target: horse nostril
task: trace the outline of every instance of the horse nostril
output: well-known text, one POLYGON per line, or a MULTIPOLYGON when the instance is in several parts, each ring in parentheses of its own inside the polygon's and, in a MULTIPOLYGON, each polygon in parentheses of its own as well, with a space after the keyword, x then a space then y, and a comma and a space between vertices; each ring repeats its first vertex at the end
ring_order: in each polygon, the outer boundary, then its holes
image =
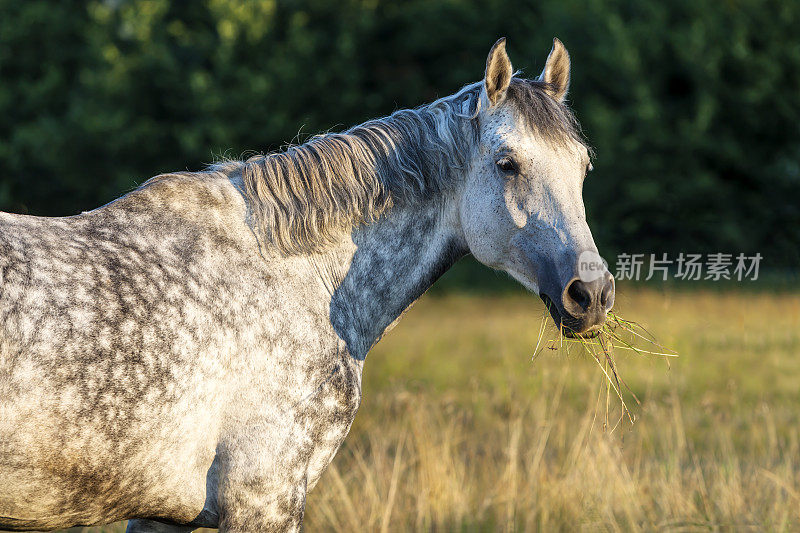
POLYGON ((591 304, 592 299, 591 295, 584 282, 579 279, 576 279, 571 282, 567 290, 567 295, 571 301, 577 305, 584 313, 588 310, 591 304))

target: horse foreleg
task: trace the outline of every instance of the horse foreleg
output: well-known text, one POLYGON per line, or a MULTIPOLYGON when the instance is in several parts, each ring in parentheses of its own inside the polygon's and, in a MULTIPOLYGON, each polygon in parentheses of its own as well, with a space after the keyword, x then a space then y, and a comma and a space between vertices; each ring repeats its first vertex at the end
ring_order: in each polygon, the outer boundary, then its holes
POLYGON ((220 517, 219 532, 224 533, 255 533, 300 531, 305 508, 306 490, 305 481, 279 487, 252 479, 245 483, 225 486, 224 501, 220 517))
POLYGON ((254 533, 300 531, 304 512, 307 488, 306 475, 307 466, 296 448, 289 445, 291 440, 287 434, 283 440, 275 437, 280 432, 273 429, 271 442, 255 439, 246 442, 242 439, 218 456, 219 460, 217 502, 219 514, 219 529, 221 533, 254 533))

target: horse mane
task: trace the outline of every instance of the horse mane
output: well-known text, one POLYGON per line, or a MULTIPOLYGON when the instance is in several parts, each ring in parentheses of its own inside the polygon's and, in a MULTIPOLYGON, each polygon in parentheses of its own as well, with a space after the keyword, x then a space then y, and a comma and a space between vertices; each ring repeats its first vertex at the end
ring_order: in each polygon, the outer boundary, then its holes
MULTIPOLYGON (((281 152, 253 156, 245 161, 223 161, 210 166, 208 170, 241 177, 242 191, 251 212, 251 221, 259 235, 288 255, 319 251, 339 237, 343 229, 374 222, 396 205, 432 198, 457 182, 459 171, 463 170, 479 133, 477 118, 481 105, 481 82, 466 86, 457 93, 415 109, 399 110, 387 117, 371 120, 343 132, 315 136, 302 145, 293 145, 281 152)), ((508 93, 536 131, 553 139, 580 138, 574 118, 566 107, 545 95, 545 86, 541 82, 514 78, 508 93)))

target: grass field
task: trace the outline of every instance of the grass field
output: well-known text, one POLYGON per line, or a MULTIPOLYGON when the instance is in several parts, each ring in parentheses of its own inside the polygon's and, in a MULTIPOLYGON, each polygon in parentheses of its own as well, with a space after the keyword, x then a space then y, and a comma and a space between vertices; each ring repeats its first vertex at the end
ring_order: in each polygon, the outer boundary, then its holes
MULTIPOLYGON (((800 295, 767 292, 665 291, 620 287, 616 307, 621 315, 646 325, 662 343, 681 353, 668 367, 664 359, 616 352, 619 372, 642 402, 629 401, 636 423, 623 422, 611 432, 620 410, 612 398, 606 427, 606 385, 597 364, 576 347, 545 351, 531 362, 544 308, 538 300, 526 294, 425 296, 370 354, 365 365, 362 407, 344 446, 307 501, 306 531, 533 530, 800 531, 800 295)), ((90 531, 122 531, 115 525, 90 531)), ((549 324, 544 338, 556 337, 549 324)))

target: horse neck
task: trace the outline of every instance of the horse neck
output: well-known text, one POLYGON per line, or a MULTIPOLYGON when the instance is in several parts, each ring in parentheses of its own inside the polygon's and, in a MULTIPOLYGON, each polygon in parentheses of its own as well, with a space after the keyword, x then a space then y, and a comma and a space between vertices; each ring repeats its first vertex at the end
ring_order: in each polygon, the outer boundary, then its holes
POLYGON ((340 273, 328 286, 332 288, 330 307, 331 322, 338 335, 346 342, 351 356, 363 361, 368 351, 411 304, 416 300, 445 272, 468 251, 457 221, 458 217, 453 201, 440 201, 396 207, 375 223, 355 229, 352 233, 352 240, 346 250, 340 249, 330 257, 339 257, 334 267, 320 270, 340 273))

